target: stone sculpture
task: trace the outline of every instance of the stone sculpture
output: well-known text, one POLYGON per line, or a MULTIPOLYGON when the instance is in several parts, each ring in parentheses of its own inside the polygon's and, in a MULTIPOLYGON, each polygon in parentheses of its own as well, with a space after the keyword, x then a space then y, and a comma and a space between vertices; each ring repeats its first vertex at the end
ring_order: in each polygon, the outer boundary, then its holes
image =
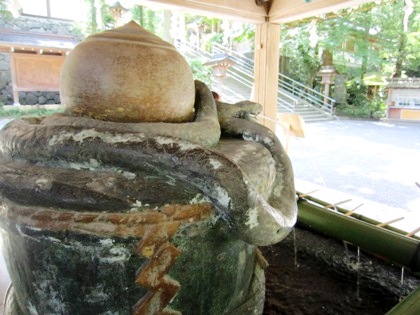
POLYGON ((0 227, 3 251, 13 285, 7 295, 6 314, 262 314, 264 301, 264 261, 256 246, 274 244, 286 236, 296 222, 296 203, 291 163, 274 133, 253 120, 262 108, 258 104, 246 101, 235 104, 215 102, 206 84, 193 80, 189 69, 176 65, 170 73, 156 66, 168 56, 183 65, 185 61, 177 57, 175 49, 133 23, 89 38, 70 54, 63 70, 62 96, 66 113, 42 118, 16 119, 0 131, 0 227), (143 49, 139 41, 145 42, 155 68, 138 64, 139 50, 143 49), (112 61, 125 68, 111 68, 111 77, 106 73, 112 61), (149 88, 153 90, 162 77, 166 79, 151 97, 149 88), (81 62, 91 64, 89 70, 76 66, 81 62), (102 48, 94 53, 89 49, 99 43, 102 48), (108 47, 114 56, 109 58, 108 47), (156 78, 149 71, 156 71, 156 78))

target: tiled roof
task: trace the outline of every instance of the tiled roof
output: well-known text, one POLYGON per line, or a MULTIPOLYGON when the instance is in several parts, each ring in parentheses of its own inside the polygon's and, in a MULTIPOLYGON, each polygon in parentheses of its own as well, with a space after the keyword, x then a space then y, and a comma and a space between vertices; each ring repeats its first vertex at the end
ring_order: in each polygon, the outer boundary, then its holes
POLYGON ((20 31, 5 29, 0 29, 0 47, 22 47, 26 48, 47 49, 52 49, 71 50, 78 43, 75 37, 68 35, 59 35, 50 33, 46 33, 25 31, 20 31))

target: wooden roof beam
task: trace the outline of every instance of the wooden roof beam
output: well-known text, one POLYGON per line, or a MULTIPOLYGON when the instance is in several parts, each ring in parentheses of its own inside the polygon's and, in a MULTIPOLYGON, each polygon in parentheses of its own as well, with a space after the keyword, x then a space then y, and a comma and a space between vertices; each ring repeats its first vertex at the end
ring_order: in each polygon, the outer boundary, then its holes
POLYGON ((159 6, 160 8, 165 7, 169 9, 178 9, 183 8, 190 12, 194 12, 199 15, 212 16, 219 18, 236 19, 234 20, 255 24, 260 24, 265 22, 267 18, 267 14, 264 6, 258 6, 254 0, 214 0, 210 1, 202 0, 139 0, 138 3, 153 7, 154 4, 159 6))
POLYGON ((307 0, 296 0, 292 1, 288 0, 276 0, 272 1, 269 13, 269 23, 286 23, 295 21, 306 18, 317 16, 342 9, 360 5, 366 3, 372 2, 373 0, 307 0))

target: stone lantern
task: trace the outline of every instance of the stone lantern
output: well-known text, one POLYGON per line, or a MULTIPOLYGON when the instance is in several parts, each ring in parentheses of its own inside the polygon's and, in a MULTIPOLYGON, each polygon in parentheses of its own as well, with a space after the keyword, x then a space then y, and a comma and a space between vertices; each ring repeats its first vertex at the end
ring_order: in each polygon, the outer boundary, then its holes
POLYGON ((324 67, 324 65, 318 73, 317 73, 320 77, 321 75, 321 84, 330 85, 334 84, 334 80, 335 76, 337 73, 334 67, 332 66, 328 66, 324 67))
POLYGON ((110 13, 114 19, 115 21, 115 26, 119 26, 122 17, 125 12, 127 12, 127 10, 128 9, 124 8, 118 1, 109 7, 110 13))
POLYGON ((216 90, 220 92, 222 89, 222 81, 226 76, 227 78, 227 68, 235 65, 235 63, 228 54, 217 54, 213 55, 211 59, 207 62, 204 65, 212 67, 212 74, 216 81, 217 87, 216 85, 216 90))
POLYGON ((327 50, 325 51, 324 51, 322 59, 323 59, 323 64, 320 70, 316 75, 321 76, 321 82, 324 86, 324 102, 328 102, 328 99, 330 91, 330 86, 334 83, 334 79, 337 72, 332 62, 332 53, 327 50))

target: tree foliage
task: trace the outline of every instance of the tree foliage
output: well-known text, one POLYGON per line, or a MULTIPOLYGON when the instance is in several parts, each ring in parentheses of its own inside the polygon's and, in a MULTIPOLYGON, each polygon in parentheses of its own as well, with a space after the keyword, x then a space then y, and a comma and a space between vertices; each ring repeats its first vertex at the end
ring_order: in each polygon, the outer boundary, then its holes
POLYGON ((160 11, 153 10, 149 8, 139 5, 133 5, 135 6, 131 9, 132 19, 140 24, 144 28, 155 34, 160 35, 162 32, 160 26, 162 23, 162 12, 160 11))
POLYGON ((310 24, 303 24, 298 27, 288 30, 286 33, 284 28, 282 32, 280 52, 282 57, 283 70, 285 74, 296 80, 312 87, 315 78, 321 64, 320 61, 320 57, 318 56, 319 50, 311 45, 310 38, 310 24))
POLYGON ((415 76, 420 76, 420 1, 414 1, 413 12, 408 17, 406 30, 404 27, 404 13, 405 0, 385 0, 379 4, 371 3, 361 6, 358 10, 350 9, 343 10, 331 16, 309 20, 303 23, 284 25, 282 31, 281 46, 281 54, 289 59, 287 71, 293 76, 298 77, 301 82, 310 82, 312 73, 311 69, 312 65, 306 59, 319 58, 320 54, 316 52, 322 49, 328 49, 334 53, 334 64, 339 71, 348 74, 349 80, 358 77, 363 78, 367 72, 380 72, 387 76, 395 75, 400 76, 404 74, 415 76))
POLYGON ((88 5, 87 17, 86 22, 85 31, 86 35, 88 35, 102 31, 105 29, 113 28, 115 21, 110 13, 109 6, 105 0, 101 0, 97 1, 93 0, 84 0, 88 5))
POLYGON ((0 0, 0 15, 4 20, 8 20, 12 19, 12 15, 8 8, 9 4, 10 6, 10 1, 8 0, 0 0))
POLYGON ((383 115, 385 107, 383 100, 385 96, 382 90, 375 87, 375 94, 369 95, 372 87, 367 88, 367 78, 374 76, 381 78, 394 76, 399 77, 403 76, 420 77, 420 1, 413 1, 412 12, 407 6, 412 1, 408 0, 384 0, 379 4, 373 2, 361 6, 357 9, 347 9, 324 16, 310 19, 292 24, 283 25, 281 33, 281 72, 295 79, 312 87, 316 87, 317 82, 314 78, 320 66, 321 52, 325 50, 333 52, 333 64, 339 73, 346 75, 348 83, 347 105, 340 109, 347 115, 370 118, 377 118, 383 115))

